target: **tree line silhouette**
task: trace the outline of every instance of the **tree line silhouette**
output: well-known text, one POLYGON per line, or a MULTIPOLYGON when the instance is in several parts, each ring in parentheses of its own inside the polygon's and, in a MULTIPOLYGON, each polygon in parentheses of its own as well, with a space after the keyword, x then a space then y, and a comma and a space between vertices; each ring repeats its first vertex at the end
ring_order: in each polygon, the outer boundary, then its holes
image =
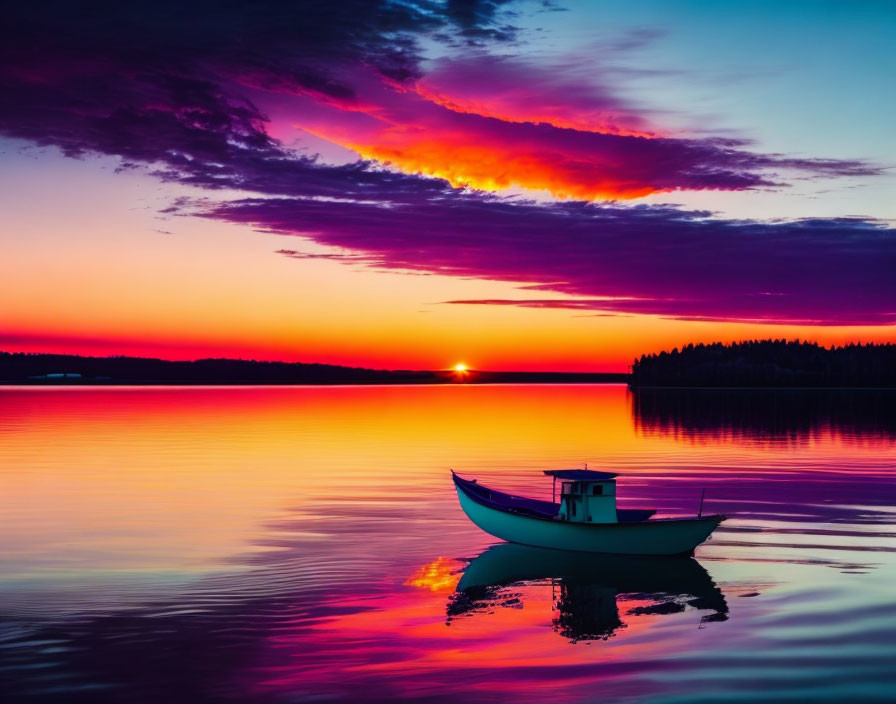
POLYGON ((122 356, 98 357, 58 354, 0 352, 0 384, 108 384, 433 384, 456 383, 581 383, 622 382, 628 380, 625 374, 608 373, 468 371, 461 373, 450 370, 385 370, 322 364, 278 362, 232 359, 203 359, 192 361, 176 361, 122 356))
POLYGON ((643 355, 633 362, 629 385, 636 387, 896 387, 896 344, 855 344, 826 348, 815 342, 776 340, 757 340, 731 343, 693 344, 656 354, 643 355))
POLYGON ((0 381, 28 383, 167 383, 178 384, 229 383, 375 383, 384 380, 412 383, 426 377, 427 372, 399 371, 387 371, 331 365, 209 358, 192 361, 177 361, 123 356, 95 357, 63 354, 19 353, 0 352, 0 381))

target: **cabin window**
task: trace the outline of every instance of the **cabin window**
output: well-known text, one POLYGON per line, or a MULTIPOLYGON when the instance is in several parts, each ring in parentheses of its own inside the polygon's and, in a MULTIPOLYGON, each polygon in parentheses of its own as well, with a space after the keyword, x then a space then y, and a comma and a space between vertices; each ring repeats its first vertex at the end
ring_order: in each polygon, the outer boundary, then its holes
POLYGON ((601 485, 593 485, 592 490, 592 494, 595 495, 602 495, 603 493, 603 486, 601 485))
POLYGON ((572 517, 576 515, 576 501, 572 501, 570 505, 571 513, 572 517))

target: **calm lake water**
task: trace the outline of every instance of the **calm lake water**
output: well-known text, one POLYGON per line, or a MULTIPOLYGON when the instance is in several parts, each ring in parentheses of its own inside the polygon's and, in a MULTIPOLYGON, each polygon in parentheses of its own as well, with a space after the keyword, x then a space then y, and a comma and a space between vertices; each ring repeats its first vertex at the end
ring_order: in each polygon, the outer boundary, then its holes
POLYGON ((4 702, 287 702, 349 700, 725 702, 729 701, 896 701, 896 395, 885 392, 657 392, 633 395, 622 386, 443 386, 435 387, 0 389, 0 686, 4 702), (502 489, 548 498, 552 488, 540 469, 586 464, 619 471, 620 505, 659 509, 662 515, 693 515, 705 487, 705 510, 731 516, 691 559, 627 560, 551 553, 499 543, 471 525, 458 507, 448 468, 502 489))

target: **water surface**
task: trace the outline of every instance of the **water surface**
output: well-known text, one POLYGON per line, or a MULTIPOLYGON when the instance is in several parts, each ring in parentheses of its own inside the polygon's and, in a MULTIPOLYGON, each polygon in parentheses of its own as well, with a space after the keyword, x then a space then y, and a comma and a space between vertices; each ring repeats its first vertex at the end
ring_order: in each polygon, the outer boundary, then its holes
POLYGON ((634 396, 621 386, 441 386, 433 387, 135 388, 0 389, 0 685, 6 701, 137 702, 381 700, 716 702, 720 701, 896 700, 896 435, 889 392, 666 392, 634 396), (477 530, 459 511, 448 468, 498 487, 547 499, 552 488, 539 469, 585 465, 620 471, 620 505, 659 509, 662 515, 693 515, 705 487, 706 510, 731 516, 690 561, 579 557, 502 544, 477 530))

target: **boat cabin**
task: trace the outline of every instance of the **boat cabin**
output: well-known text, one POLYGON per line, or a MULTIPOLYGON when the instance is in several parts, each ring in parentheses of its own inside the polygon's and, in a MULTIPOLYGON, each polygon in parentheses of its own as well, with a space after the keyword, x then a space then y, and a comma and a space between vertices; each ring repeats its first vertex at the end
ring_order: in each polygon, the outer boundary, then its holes
POLYGON ((560 480, 560 505, 556 519, 564 521, 586 523, 618 523, 616 500, 616 480, 617 474, 583 469, 569 469, 567 470, 544 470, 545 474, 553 477, 556 496, 556 483, 560 480))

